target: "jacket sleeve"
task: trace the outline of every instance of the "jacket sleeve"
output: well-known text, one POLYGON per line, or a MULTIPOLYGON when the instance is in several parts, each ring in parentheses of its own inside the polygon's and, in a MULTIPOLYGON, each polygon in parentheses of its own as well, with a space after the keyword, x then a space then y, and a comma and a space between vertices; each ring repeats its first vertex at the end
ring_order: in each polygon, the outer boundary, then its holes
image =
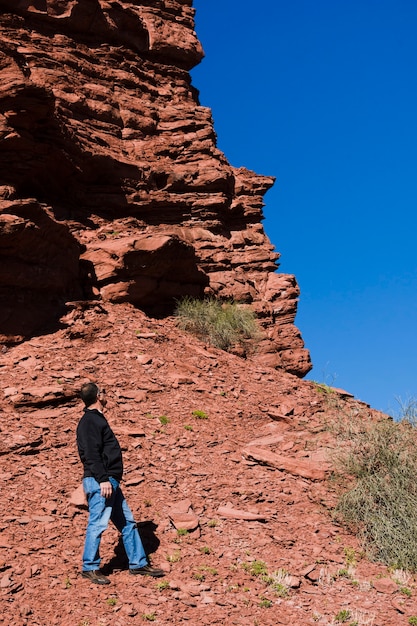
POLYGON ((90 471, 93 476, 99 483, 108 481, 109 477, 103 462, 103 428, 97 420, 93 419, 86 419, 78 433, 78 444, 84 465, 90 471))

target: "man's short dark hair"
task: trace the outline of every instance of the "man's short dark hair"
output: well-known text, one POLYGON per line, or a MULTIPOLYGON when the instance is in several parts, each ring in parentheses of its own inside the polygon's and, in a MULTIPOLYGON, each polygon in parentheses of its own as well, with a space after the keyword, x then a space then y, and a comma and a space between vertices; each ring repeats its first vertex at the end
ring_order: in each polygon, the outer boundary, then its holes
POLYGON ((96 402, 99 394, 99 387, 94 383, 87 383, 82 386, 80 393, 81 398, 83 401, 86 407, 88 407, 96 402))

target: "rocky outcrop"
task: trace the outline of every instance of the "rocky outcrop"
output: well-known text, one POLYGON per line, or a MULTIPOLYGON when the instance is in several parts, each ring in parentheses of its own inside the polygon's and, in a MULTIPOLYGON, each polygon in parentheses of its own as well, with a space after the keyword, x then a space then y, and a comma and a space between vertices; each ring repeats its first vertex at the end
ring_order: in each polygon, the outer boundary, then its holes
POLYGON ((264 364, 304 376, 310 368, 309 356, 294 322, 299 292, 294 276, 276 274, 278 257, 262 226, 263 197, 274 179, 232 167, 217 147, 210 110, 199 105, 197 92, 191 84, 189 70, 201 60, 203 52, 194 30, 193 0, 166 0, 135 2, 97 0, 0 0, 0 258, 0 335, 3 340, 22 338, 60 320, 65 302, 93 298, 117 303, 129 301, 150 314, 170 314, 176 298, 186 295, 231 298, 253 305, 265 330, 257 358, 264 364))

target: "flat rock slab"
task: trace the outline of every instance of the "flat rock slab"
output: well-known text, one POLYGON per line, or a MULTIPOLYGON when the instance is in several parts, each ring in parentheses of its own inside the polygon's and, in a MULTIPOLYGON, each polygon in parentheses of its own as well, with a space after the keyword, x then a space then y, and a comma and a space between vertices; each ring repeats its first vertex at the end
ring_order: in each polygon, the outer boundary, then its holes
POLYGON ((234 519, 246 520, 251 521, 264 521, 267 519, 264 515, 238 509, 229 506, 229 505, 218 507, 217 513, 222 517, 234 519))
POLYGON ((379 593, 390 594, 394 593, 398 590, 398 586, 392 579, 388 578, 380 578, 373 581, 373 586, 379 593))
POLYGON ((264 464, 289 473, 313 480, 324 480, 328 469, 326 463, 316 463, 312 461, 291 458, 280 455, 263 448, 257 448, 253 446, 249 446, 241 452, 245 458, 264 464))

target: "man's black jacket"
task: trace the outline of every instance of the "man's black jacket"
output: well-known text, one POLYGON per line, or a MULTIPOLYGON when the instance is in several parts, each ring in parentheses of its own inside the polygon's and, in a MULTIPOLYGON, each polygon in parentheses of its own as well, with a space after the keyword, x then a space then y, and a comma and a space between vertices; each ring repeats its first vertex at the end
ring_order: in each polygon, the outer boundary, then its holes
POLYGON ((79 455, 84 467, 84 473, 83 477, 94 477, 99 483, 108 481, 109 477, 113 477, 120 482, 123 474, 123 469, 122 452, 119 444, 105 417, 99 410, 86 408, 85 412, 78 425, 76 435, 79 455))

